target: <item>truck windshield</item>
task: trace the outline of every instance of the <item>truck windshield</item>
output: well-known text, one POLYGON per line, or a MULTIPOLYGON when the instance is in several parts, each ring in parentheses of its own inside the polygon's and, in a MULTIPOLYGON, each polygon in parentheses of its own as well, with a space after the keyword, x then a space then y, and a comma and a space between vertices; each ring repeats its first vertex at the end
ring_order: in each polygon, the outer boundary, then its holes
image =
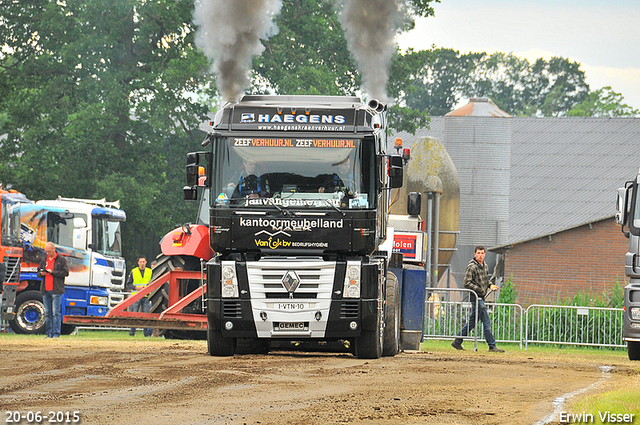
POLYGON ((291 207, 312 208, 368 209, 375 208, 375 160, 374 143, 368 140, 350 139, 283 138, 229 137, 218 144, 215 156, 212 205, 247 208, 273 205, 283 208, 291 207))
POLYGON ((3 246, 21 246, 20 235, 20 211, 15 204, 7 202, 3 199, 0 211, 1 213, 0 223, 1 231, 1 240, 3 246))
POLYGON ((121 230, 121 221, 110 220, 105 218, 98 218, 94 217, 93 247, 94 251, 98 252, 104 255, 115 256, 122 256, 121 230))

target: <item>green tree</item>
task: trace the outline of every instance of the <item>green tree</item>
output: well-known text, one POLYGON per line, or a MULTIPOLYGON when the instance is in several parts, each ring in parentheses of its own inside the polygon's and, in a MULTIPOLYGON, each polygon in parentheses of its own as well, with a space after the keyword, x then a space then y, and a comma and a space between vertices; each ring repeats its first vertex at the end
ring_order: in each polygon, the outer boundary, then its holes
POLYGON ((441 49, 433 47, 431 50, 417 51, 410 49, 404 54, 399 54, 394 58, 390 75, 389 92, 400 104, 405 104, 410 108, 432 115, 443 115, 452 110, 460 99, 466 82, 470 77, 470 73, 476 69, 476 63, 483 55, 475 53, 463 55, 452 49, 441 49))
POLYGON ((579 104, 573 107, 567 114, 567 116, 582 117, 611 117, 634 116, 640 115, 640 110, 634 108, 624 103, 624 98, 621 94, 614 91, 610 86, 607 86, 589 93, 587 97, 579 104))
POLYGON ((136 255, 143 235, 164 233, 177 223, 194 219, 195 209, 181 200, 184 152, 196 149, 202 138, 197 125, 206 119, 207 106, 192 100, 192 95, 205 87, 207 62, 202 54, 194 49, 191 21, 192 2, 165 0, 146 2, 131 0, 83 0, 14 2, 2 0, 1 5, 0 45, 4 46, 0 60, 0 109, 3 115, 0 144, 0 181, 10 183, 33 199, 45 199, 59 196, 120 198, 129 218, 124 230, 125 248, 128 259, 136 255))
POLYGON ((355 68, 355 64, 349 52, 342 28, 338 20, 333 1, 299 0, 284 0, 280 14, 275 19, 279 33, 264 42, 265 50, 262 55, 254 59, 254 71, 257 77, 253 88, 254 92, 272 91, 279 94, 307 94, 340 95, 354 94, 359 87, 360 78, 355 68))
POLYGON ((450 111, 461 98, 490 97, 500 108, 513 115, 528 116, 562 116, 586 98, 589 88, 585 81, 585 75, 578 63, 555 57, 547 61, 541 58, 531 64, 528 60, 519 58, 512 54, 498 53, 490 55, 486 53, 474 53, 462 54, 456 50, 433 47, 425 51, 409 51, 396 57, 393 65, 390 84, 390 93, 406 105, 433 115, 442 115, 450 111))
POLYGON ((463 91, 465 97, 490 97, 500 108, 513 115, 524 116, 563 116, 575 105, 581 102, 586 96, 589 90, 585 80, 585 75, 577 62, 571 62, 566 58, 553 57, 549 61, 539 58, 532 65, 528 60, 519 58, 512 54, 496 53, 491 55, 482 54, 463 91))

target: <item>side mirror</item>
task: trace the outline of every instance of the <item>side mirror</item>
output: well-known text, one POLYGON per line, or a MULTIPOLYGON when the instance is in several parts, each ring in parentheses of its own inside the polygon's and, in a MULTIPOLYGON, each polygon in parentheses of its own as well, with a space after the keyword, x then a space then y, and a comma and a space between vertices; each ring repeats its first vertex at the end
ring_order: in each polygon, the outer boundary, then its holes
POLYGON ((188 164, 186 167, 186 182, 188 186, 196 186, 198 183, 198 165, 196 164, 188 164))
POLYGON ((186 177, 186 182, 188 186, 197 186, 198 182, 198 171, 199 157, 197 153, 192 152, 187 154, 186 177))
POLYGON ((196 164, 196 165, 199 164, 199 158, 198 154, 194 152, 189 152, 191 153, 187 153, 187 165, 196 164))
POLYGON ((75 229, 82 229, 87 227, 87 225, 85 219, 81 217, 77 216, 73 218, 73 225, 75 229))
POLYGON ((197 192, 197 187, 195 186, 185 186, 183 189, 183 194, 184 200, 197 200, 198 197, 197 192))
POLYGON ((390 188, 399 188, 403 186, 403 160, 401 156, 390 156, 389 166, 390 188))
POLYGON ((408 194, 407 211, 408 216, 419 216, 421 211, 421 204, 422 202, 421 197, 421 193, 417 192, 412 192, 408 194))
POLYGON ((626 220, 628 223, 629 232, 635 236, 640 236, 640 200, 639 196, 640 186, 640 176, 638 176, 635 181, 632 185, 628 187, 627 196, 627 204, 629 208, 627 214, 626 220), (631 195, 630 200, 629 199, 629 194, 631 195))

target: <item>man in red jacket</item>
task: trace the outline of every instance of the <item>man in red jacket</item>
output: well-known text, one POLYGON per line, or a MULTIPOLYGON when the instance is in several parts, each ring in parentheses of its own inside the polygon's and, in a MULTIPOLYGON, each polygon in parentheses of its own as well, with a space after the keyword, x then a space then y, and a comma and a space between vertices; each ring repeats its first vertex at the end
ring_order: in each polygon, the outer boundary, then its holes
POLYGON ((56 338, 60 336, 62 320, 61 311, 61 306, 62 296, 65 291, 65 286, 64 279, 69 275, 69 271, 67 261, 60 255, 56 251, 55 245, 51 242, 47 242, 44 249, 46 256, 40 263, 38 269, 38 276, 42 278, 40 290, 43 297, 46 323, 46 334, 47 338, 56 338))

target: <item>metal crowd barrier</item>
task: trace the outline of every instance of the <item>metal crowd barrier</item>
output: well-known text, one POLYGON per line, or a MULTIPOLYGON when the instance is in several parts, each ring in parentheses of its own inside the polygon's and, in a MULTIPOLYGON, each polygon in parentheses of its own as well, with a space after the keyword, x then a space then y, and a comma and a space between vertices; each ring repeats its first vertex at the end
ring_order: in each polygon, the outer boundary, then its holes
MULTIPOLYGON (((468 319, 471 311, 472 305, 469 301, 471 290, 454 288, 427 288, 425 296, 425 317, 423 334, 424 338, 439 339, 454 339, 460 331, 468 319)), ((467 337, 460 337, 465 340, 474 340, 474 350, 477 350, 478 334, 478 315, 475 316, 475 328, 467 337)), ((477 299, 475 305, 477 312, 477 299)))
MULTIPOLYGON (((507 304, 485 301, 492 324, 492 330, 497 342, 517 343, 528 348, 528 343, 590 346, 620 348, 627 347, 622 338, 623 310, 618 308, 589 307, 550 305, 531 305, 526 310, 518 304, 507 304)), ((469 318, 472 305, 469 301, 470 290, 454 288, 427 288, 425 304, 424 338, 453 340, 469 318)), ((477 349, 477 341, 484 339, 482 324, 478 325, 478 320, 476 316, 476 325, 471 334, 463 339, 474 341, 474 349, 477 349)))
POLYGON ((627 347, 622 338, 623 318, 623 309, 615 308, 544 305, 530 305, 526 311, 525 337, 526 345, 530 343, 576 345, 606 347, 627 347))

